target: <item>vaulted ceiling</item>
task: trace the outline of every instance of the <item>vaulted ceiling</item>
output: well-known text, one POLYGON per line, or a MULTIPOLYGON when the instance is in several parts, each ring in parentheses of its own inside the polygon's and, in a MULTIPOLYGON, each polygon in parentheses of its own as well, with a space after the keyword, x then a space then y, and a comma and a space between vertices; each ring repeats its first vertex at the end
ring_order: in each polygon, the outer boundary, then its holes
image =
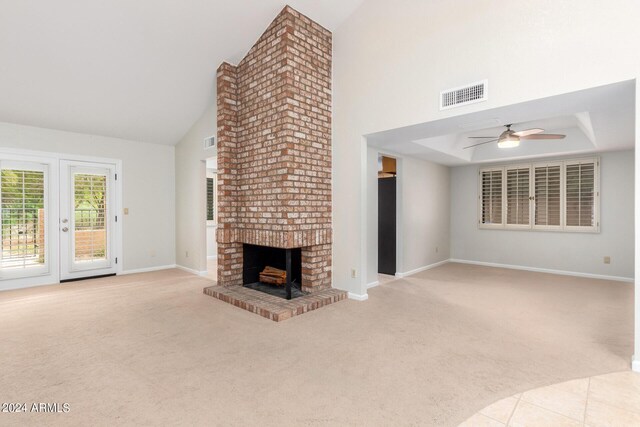
POLYGON ((222 61, 238 62, 286 3, 331 30, 335 29, 363 0, 292 0, 288 2, 272 0, 109 0, 68 0, 46 1, 25 0, 21 1, 3 1, 0 16, 0 121, 164 144, 176 144, 212 102, 216 69, 222 61))

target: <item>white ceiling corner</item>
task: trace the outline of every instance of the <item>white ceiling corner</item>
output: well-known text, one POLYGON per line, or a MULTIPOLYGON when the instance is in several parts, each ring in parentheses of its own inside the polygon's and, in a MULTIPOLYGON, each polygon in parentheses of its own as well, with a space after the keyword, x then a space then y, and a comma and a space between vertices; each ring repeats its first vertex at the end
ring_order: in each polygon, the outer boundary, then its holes
POLYGON ((0 121, 47 128, 171 145, 177 143, 214 100, 215 71, 222 61, 238 62, 286 3, 332 31, 358 7, 362 0, 289 0, 212 0, 208 1, 178 0, 155 1, 101 0, 59 0, 48 2, 17 1, 3 2, 0 17, 0 94, 0 121))

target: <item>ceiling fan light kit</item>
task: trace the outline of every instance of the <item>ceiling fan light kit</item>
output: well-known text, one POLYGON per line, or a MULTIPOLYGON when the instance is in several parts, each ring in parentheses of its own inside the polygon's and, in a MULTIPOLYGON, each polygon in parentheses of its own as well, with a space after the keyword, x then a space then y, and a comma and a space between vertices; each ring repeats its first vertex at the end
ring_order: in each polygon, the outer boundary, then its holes
POLYGON ((505 125, 507 129, 501 133, 499 137, 487 137, 471 136, 470 139, 490 139, 490 140, 464 147, 466 149, 494 142, 497 142, 498 148, 514 148, 519 146, 521 140, 526 140, 561 139, 565 138, 565 135, 559 134, 543 134, 544 130, 545 129, 535 128, 519 131, 515 131, 511 130, 511 124, 505 125))
POLYGON ((512 135, 506 135, 505 137, 498 140, 498 144, 497 144, 499 148, 512 148, 516 147, 520 145, 520 138, 516 136, 512 135))

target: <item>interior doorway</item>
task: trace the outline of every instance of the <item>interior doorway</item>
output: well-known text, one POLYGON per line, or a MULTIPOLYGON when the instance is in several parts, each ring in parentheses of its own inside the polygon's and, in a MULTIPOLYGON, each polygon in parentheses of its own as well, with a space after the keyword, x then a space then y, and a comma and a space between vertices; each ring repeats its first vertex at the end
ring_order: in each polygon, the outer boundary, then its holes
POLYGON ((396 260, 397 256, 396 240, 397 220, 396 210, 397 202, 397 166, 396 159, 389 156, 379 155, 378 162, 378 267, 378 273, 392 276, 396 274, 397 270, 396 260))

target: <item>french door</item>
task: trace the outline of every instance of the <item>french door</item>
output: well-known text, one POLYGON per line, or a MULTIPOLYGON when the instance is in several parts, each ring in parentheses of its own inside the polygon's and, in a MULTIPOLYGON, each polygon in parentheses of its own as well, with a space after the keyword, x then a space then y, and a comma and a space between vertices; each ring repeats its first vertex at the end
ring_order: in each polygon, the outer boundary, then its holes
POLYGON ((0 289, 5 288, 2 284, 8 281, 18 282, 30 278, 34 279, 50 280, 47 276, 52 273, 51 241, 48 237, 51 226, 49 219, 51 215, 50 186, 50 164, 37 161, 27 161, 21 157, 11 159, 0 159, 0 213, 1 242, 0 261, 0 289))
POLYGON ((115 205, 115 184, 116 168, 114 164, 94 163, 61 160, 60 165, 60 219, 59 223, 60 236, 60 280, 70 280, 116 273, 117 261, 115 254, 115 232, 117 219, 115 205))

